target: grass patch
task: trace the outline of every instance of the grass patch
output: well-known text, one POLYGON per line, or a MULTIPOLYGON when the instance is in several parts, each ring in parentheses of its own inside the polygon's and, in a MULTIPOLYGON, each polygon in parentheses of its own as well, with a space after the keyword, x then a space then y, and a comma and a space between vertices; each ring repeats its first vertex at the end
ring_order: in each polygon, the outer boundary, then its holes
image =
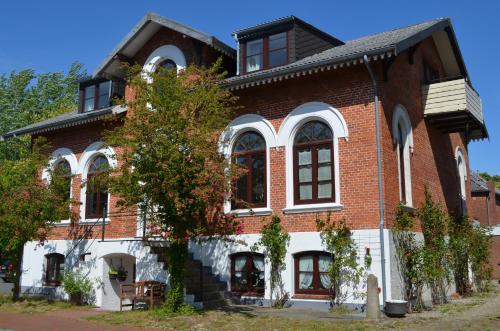
POLYGON ((470 302, 454 303, 450 303, 437 306, 435 310, 443 314, 455 314, 464 312, 470 309, 478 306, 484 303, 486 301, 482 300, 474 300, 470 302))
POLYGON ((6 311, 10 312, 32 314, 49 312, 59 310, 72 308, 73 307, 69 302, 59 301, 54 301, 50 302, 44 299, 26 298, 22 298, 17 302, 13 302, 10 296, 0 296, 0 311, 6 311))
POLYGON ((357 313, 356 311, 345 306, 335 306, 330 309, 331 314, 332 313, 338 315, 346 315, 350 314, 357 313))
POLYGON ((327 321, 322 321, 291 319, 282 317, 258 316, 242 313, 232 313, 221 311, 211 311, 190 313, 187 315, 168 316, 170 315, 161 316, 160 310, 152 311, 139 311, 115 312, 102 314, 85 318, 85 319, 115 325, 127 325, 142 328, 157 328, 163 330, 220 330, 224 331, 245 330, 253 331, 260 330, 335 330, 359 331, 372 330, 376 328, 373 323, 370 324, 363 321, 347 321, 343 320, 327 321))

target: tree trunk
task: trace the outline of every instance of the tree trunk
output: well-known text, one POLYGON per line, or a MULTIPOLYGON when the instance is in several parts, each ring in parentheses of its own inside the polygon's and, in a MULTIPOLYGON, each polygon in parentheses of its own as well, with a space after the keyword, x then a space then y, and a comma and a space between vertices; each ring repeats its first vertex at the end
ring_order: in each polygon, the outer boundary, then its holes
POLYGON ((13 294, 13 301, 18 301, 20 298, 21 290, 21 286, 20 282, 21 280, 22 268, 24 249, 24 245, 21 245, 17 252, 16 253, 16 261, 14 261, 15 269, 14 281, 13 294))
POLYGON ((184 289, 185 267, 188 254, 188 246, 186 241, 181 243, 172 243, 168 249, 168 269, 170 276, 170 289, 167 296, 167 305, 171 311, 175 312, 184 304, 184 289))

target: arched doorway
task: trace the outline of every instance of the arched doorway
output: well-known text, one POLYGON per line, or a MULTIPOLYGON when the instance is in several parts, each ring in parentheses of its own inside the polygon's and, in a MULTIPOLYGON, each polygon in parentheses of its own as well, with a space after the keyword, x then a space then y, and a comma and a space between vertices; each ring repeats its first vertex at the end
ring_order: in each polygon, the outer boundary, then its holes
POLYGON ((114 253, 103 256, 102 292, 102 299, 101 308, 112 310, 119 310, 120 304, 120 284, 129 284, 135 282, 136 274, 136 258, 132 255, 120 253, 114 253))

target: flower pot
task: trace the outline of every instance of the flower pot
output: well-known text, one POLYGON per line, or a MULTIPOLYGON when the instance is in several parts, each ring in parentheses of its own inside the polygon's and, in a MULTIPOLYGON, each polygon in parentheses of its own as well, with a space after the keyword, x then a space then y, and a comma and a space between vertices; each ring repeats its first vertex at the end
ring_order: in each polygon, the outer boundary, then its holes
POLYGON ((384 311, 387 316, 392 317, 405 317, 406 314, 408 309, 408 302, 403 300, 389 300, 385 302, 385 307, 384 311))
POLYGON ((83 304, 82 295, 82 293, 75 293, 70 295, 70 300, 71 304, 75 305, 80 306, 83 304))

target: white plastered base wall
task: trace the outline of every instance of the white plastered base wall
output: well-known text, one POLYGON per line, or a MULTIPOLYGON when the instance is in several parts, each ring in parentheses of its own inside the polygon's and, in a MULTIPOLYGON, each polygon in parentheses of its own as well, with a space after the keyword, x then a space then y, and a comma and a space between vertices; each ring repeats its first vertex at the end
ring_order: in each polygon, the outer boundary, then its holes
MULTIPOLYGON (((96 280, 95 293, 95 304, 103 308, 117 310, 119 305, 116 288, 110 281, 108 275, 111 259, 115 268, 121 264, 120 256, 126 257, 122 260, 130 261, 129 257, 135 257, 136 265, 136 280, 155 280, 168 282, 168 276, 162 263, 158 263, 156 255, 150 253, 150 248, 144 245, 141 241, 124 239, 103 242, 97 241, 83 241, 66 258, 65 268, 79 267, 92 279, 96 280), (90 253, 85 262, 79 261, 80 255, 86 252, 90 253)), ((237 252, 250 251, 250 247, 258 240, 259 234, 235 236, 233 242, 224 242, 217 239, 199 244, 191 243, 190 250, 194 255, 195 259, 201 260, 204 266, 211 266, 214 274, 227 283, 227 288, 230 289, 230 255, 237 252)), ((45 255, 53 252, 67 255, 74 245, 75 241, 61 240, 51 240, 40 246, 34 242, 29 243, 25 246, 22 279, 21 284, 24 292, 34 294, 44 288, 43 283, 45 255)), ((286 257, 286 268, 282 276, 286 290, 293 298, 294 290, 294 269, 293 254, 304 251, 324 251, 319 232, 298 232, 289 234, 291 238, 286 257)), ((380 287, 382 286, 379 229, 353 230, 353 236, 358 246, 359 263, 363 264, 366 248, 370 248, 372 263, 368 272, 378 277, 380 287)), ((387 296, 391 299, 391 265, 388 230, 385 230, 386 252, 386 273, 388 277, 387 296)), ((315 307, 328 309, 328 304, 326 300, 293 299, 293 302, 305 306, 311 305, 315 307)), ((270 299, 269 286, 270 268, 267 263, 265 267, 266 291, 264 299, 270 299)), ((345 303, 360 305, 364 304, 364 300, 351 295, 345 303)), ((125 266, 129 274, 127 281, 132 281, 132 270, 128 261, 125 266)), ((65 295, 60 287, 56 289, 58 296, 65 295)), ((382 306, 382 296, 379 302, 382 306)))

